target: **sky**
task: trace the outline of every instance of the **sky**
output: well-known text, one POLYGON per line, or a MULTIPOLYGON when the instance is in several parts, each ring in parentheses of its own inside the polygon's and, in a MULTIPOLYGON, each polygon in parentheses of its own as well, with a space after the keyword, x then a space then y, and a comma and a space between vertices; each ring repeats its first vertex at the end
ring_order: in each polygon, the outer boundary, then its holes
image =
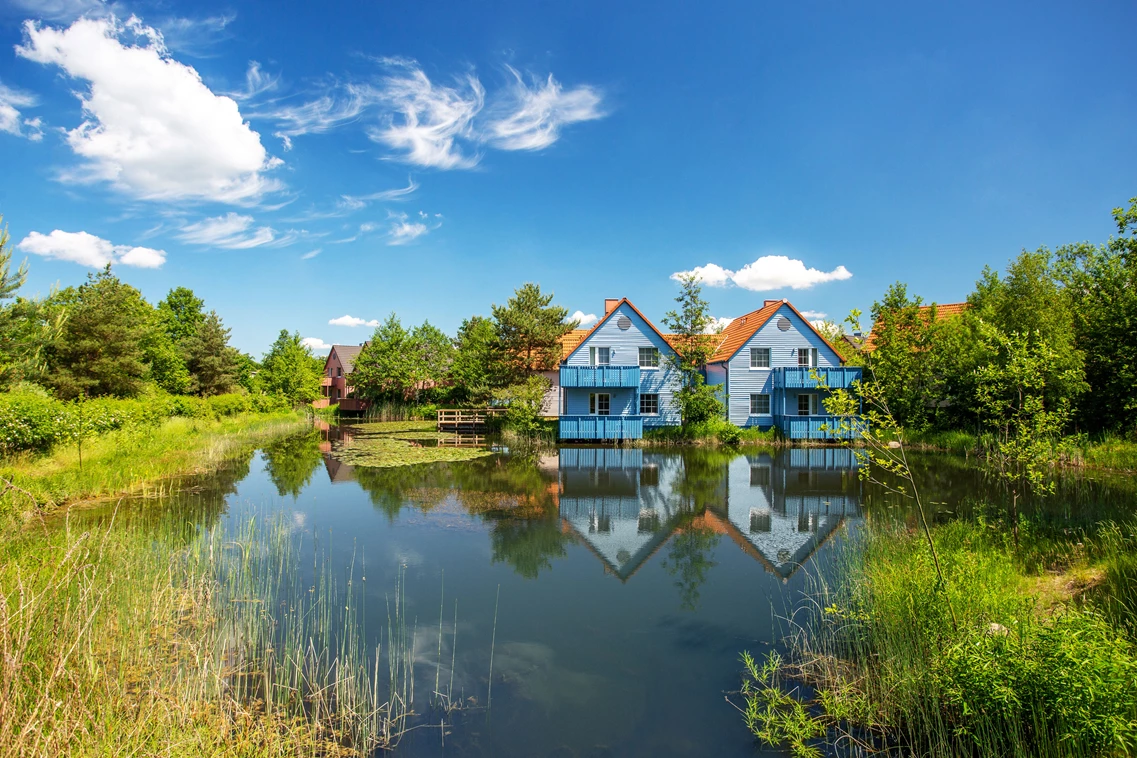
POLYGON ((452 334, 469 315, 487 315, 525 281, 536 282, 587 327, 610 297, 628 297, 658 326, 675 301, 678 272, 698 271, 715 318, 729 319, 783 297, 811 317, 841 321, 854 307, 866 312, 895 280, 931 303, 964 300, 985 264, 1001 270, 1020 250, 1107 238, 1114 229, 1109 211, 1137 194, 1136 4, 1126 0, 1089 3, 667 2, 399 2, 0 0, 0 209, 18 259, 30 261, 25 296, 79 283, 106 263, 155 304, 174 286, 187 286, 222 316, 236 347, 260 357, 282 329, 299 332, 314 347, 360 343, 393 311, 406 325, 428 321, 452 334))

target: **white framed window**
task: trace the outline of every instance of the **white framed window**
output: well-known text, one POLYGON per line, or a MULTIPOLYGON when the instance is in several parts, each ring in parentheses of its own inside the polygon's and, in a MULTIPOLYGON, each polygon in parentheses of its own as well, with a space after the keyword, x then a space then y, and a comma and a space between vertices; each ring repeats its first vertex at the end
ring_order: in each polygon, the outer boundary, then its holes
POLYGON ((770 415, 770 395, 763 393, 750 394, 750 415, 770 415))
POLYGON ((770 368, 770 348, 750 348, 750 368, 754 369, 761 368, 770 368))
POLYGON ((610 415, 610 394, 606 393, 590 393, 589 398, 589 411, 590 415, 598 415, 605 416, 610 415))
POLYGON ((611 357, 611 348, 607 347, 589 347, 590 365, 609 365, 611 357))
POLYGON ((798 367, 817 367, 818 363, 818 352, 816 348, 809 348, 803 347, 798 349, 798 367))
POLYGON ((640 347, 638 351, 639 366, 642 368, 647 368, 651 369, 659 367, 659 352, 658 348, 652 347, 640 347))
POLYGON ((640 395, 640 407, 639 411, 641 415, 658 415, 659 411, 659 395, 655 393, 646 393, 640 395))
POLYGON ((811 394, 798 394, 798 416, 818 415, 817 406, 817 395, 811 394))

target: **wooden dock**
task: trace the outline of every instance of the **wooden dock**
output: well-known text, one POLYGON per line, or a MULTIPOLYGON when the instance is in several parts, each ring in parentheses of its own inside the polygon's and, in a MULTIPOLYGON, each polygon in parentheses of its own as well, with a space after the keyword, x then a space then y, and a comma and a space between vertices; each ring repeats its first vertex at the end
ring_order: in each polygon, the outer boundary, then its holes
POLYGON ((504 414, 506 409, 502 408, 486 408, 484 409, 438 409, 437 414, 437 430, 442 431, 471 434, 484 431, 490 418, 504 414))

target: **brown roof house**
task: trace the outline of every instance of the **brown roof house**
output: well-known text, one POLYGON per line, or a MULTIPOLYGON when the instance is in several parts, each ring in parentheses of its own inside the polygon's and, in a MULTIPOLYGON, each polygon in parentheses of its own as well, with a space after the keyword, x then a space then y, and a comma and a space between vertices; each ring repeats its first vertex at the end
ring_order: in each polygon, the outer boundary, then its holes
POLYGON ((358 345, 333 345, 325 362, 324 376, 321 382, 321 397, 312 404, 318 408, 339 404, 340 411, 349 412, 362 412, 367 409, 368 401, 354 397, 354 388, 350 383, 350 376, 354 369, 355 362, 366 343, 358 345))

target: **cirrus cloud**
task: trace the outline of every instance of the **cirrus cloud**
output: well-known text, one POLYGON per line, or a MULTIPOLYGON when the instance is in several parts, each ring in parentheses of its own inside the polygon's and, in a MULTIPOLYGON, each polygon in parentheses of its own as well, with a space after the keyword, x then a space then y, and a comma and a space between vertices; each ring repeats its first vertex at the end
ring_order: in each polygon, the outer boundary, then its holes
POLYGON ((160 268, 166 260, 166 251, 127 245, 115 245, 109 241, 83 231, 77 232, 66 232, 57 229, 46 235, 33 231, 16 246, 19 250, 51 259, 68 261, 95 268, 101 268, 109 263, 142 268, 160 268))
POLYGON ((64 180, 106 182, 139 198, 160 200, 187 199, 250 204, 281 185, 265 174, 282 162, 268 155, 258 135, 244 120, 234 99, 211 92, 195 69, 170 57, 160 32, 133 17, 122 23, 111 14, 102 18, 82 17, 63 29, 28 21, 23 25, 25 43, 16 47, 16 55, 41 64, 57 66, 71 78, 87 82, 86 92, 77 92, 85 118, 78 126, 66 132, 67 143, 82 160, 81 169, 63 175, 64 180))
POLYGON ((679 280, 682 275, 697 275, 706 286, 723 287, 732 284, 741 288, 757 292, 789 288, 797 290, 811 288, 817 284, 833 281, 847 280, 853 276, 843 264, 828 272, 808 267, 800 260, 780 255, 766 255, 733 272, 717 264, 711 263, 671 275, 672 279, 679 280))

